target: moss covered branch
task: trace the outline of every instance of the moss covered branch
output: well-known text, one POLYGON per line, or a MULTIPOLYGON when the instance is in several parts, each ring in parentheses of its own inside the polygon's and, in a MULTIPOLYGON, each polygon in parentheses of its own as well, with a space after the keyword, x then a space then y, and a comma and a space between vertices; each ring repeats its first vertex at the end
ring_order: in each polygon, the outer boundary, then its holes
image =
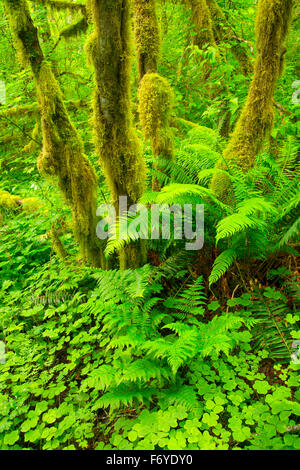
MULTIPOLYGON (((3 109, 0 110, 0 117, 23 117, 24 114, 31 115, 39 115, 40 113, 39 103, 35 102, 27 105, 20 105, 20 106, 3 109)), ((84 100, 64 100, 64 103, 67 108, 72 111, 80 109, 82 107, 87 107, 90 105, 84 100)))
POLYGON ((32 2, 41 4, 47 6, 51 9, 57 10, 58 11, 63 10, 76 12, 74 11, 80 11, 83 13, 82 14, 86 15, 86 4, 84 3, 74 3, 70 1, 56 0, 31 0, 32 2))
POLYGON ((60 33, 59 37, 67 40, 73 38, 73 37, 77 37, 87 32, 88 28, 88 22, 86 18, 87 17, 82 17, 79 21, 64 28, 60 33))

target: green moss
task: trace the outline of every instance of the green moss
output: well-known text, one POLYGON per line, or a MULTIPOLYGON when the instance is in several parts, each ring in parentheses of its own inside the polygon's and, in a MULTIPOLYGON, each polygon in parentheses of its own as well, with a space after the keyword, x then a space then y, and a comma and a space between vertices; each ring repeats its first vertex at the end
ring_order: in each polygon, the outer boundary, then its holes
POLYGON ((86 47, 90 62, 93 66, 95 73, 96 88, 93 103, 94 117, 93 117, 96 145, 102 167, 110 190, 113 203, 117 205, 119 196, 124 195, 128 196, 131 203, 136 203, 144 190, 146 179, 146 166, 142 157, 140 143, 131 122, 130 85, 130 36, 129 29, 130 21, 128 1, 98 1, 92 0, 90 3, 95 27, 95 31, 88 40, 86 47))
POLYGON ((38 144, 38 142, 39 136, 41 132, 40 125, 40 121, 36 122, 31 134, 31 139, 29 143, 25 145, 23 149, 22 148, 22 152, 30 154, 34 152, 35 151, 38 144))
POLYGON ((157 21, 155 0, 134 0, 135 16, 134 14, 135 22, 135 39, 138 56, 139 77, 140 81, 146 73, 153 73, 157 72, 160 47, 160 42, 158 20, 157 21))
POLYGON ((213 149, 216 149, 218 139, 218 135, 217 134, 213 129, 198 125, 197 126, 190 130, 187 134, 187 140, 192 144, 202 144, 213 149))
MULTIPOLYGON (((11 117, 22 117, 26 114, 39 116, 40 111, 38 103, 33 103, 31 104, 18 106, 0 110, 0 118, 11 117)), ((67 100, 69 101, 64 101, 67 108, 73 111, 88 106, 87 102, 83 100, 67 100)))
MULTIPOLYGON (((96 148, 100 161, 111 195, 111 199, 117 211, 119 210, 119 196, 127 196, 129 205, 136 203, 143 193, 146 183, 146 165, 142 155, 140 142, 132 124, 130 90, 130 57, 131 53, 130 40, 130 2, 126 0, 90 0, 88 6, 95 28, 86 45, 86 49, 90 64, 92 64, 95 75, 95 89, 93 103, 93 122, 96 148)), ((142 264, 145 260, 140 260, 142 264)))
POLYGON ((57 83, 49 67, 45 64, 36 78, 39 101, 42 112, 43 149, 38 159, 38 168, 41 173, 56 177, 59 187, 68 203, 72 209, 74 233, 81 248, 81 257, 92 264, 98 264, 99 247, 97 243, 95 231, 96 223, 96 175, 88 159, 83 152, 83 146, 76 130, 70 120, 57 83))
POLYGON ((52 227, 50 232, 52 247, 53 251, 56 253, 59 258, 64 259, 66 258, 67 254, 65 248, 57 231, 54 227, 52 227))
POLYGON ((2 110, 1 108, 0 113, 0 117, 14 117, 23 116, 25 113, 30 115, 31 114, 38 114, 39 111, 37 103, 32 103, 32 104, 14 107, 9 108, 2 110))
POLYGON ((33 197, 29 197, 31 198, 23 198, 21 201, 22 206, 22 210, 29 213, 33 213, 34 212, 43 210, 43 212, 47 212, 46 206, 45 205, 42 201, 37 198, 33 197))
POLYGON ((9 17, 10 26, 12 33, 15 46, 19 60, 25 67, 30 66, 36 70, 40 65, 43 60, 43 54, 37 36, 37 30, 32 21, 28 6, 25 0, 4 0, 4 7, 9 17))
POLYGON ((195 33, 196 33, 193 37, 193 43, 201 49, 207 44, 211 45, 215 45, 215 41, 213 31, 211 15, 206 0, 186 0, 186 1, 192 12, 193 22, 195 29, 195 33))
MULTIPOLYGON (((169 159, 173 158, 173 137, 170 125, 171 123, 171 115, 173 107, 173 92, 171 87, 166 79, 155 73, 148 73, 143 78, 140 84, 139 93, 139 111, 140 119, 145 139, 151 139, 151 143, 154 157, 154 170, 158 165, 160 157, 169 159)), ((153 184, 153 190, 159 190, 159 185, 155 178, 153 184)))
POLYGON ((42 201, 37 198, 32 197, 30 198, 22 198, 19 196, 10 194, 8 191, 0 190, 0 210, 5 209, 11 211, 22 211, 30 213, 41 210, 41 209, 45 210, 45 205, 42 201))
POLYGON ((74 233, 80 247, 81 257, 91 264, 96 266, 100 265, 101 252, 96 235, 96 175, 88 159, 83 152, 83 145, 77 132, 70 120, 63 99, 62 93, 49 65, 44 59, 40 46, 36 29, 31 19, 26 0, 5 0, 5 4, 9 17, 16 48, 23 63, 30 65, 33 73, 41 115, 41 124, 43 140, 43 147, 38 159, 38 168, 41 173, 55 177, 59 187, 66 201, 72 209, 74 233))
MULTIPOLYGON (((224 160, 229 168, 233 163, 246 171, 253 166, 257 154, 262 150, 265 139, 269 134, 273 126, 274 118, 273 96, 277 81, 280 75, 282 67, 282 53, 284 40, 286 36, 291 15, 292 5, 291 0, 260 0, 256 22, 256 34, 257 54, 255 63, 253 79, 249 90, 247 99, 233 134, 223 154, 224 159, 217 164, 220 169, 225 167, 224 160)), ((216 175, 212 181, 212 187, 220 196, 226 192, 230 184, 228 177, 216 175)))
POLYGON ((81 11, 84 15, 86 11, 86 5, 83 3, 72 3, 71 1, 55 0, 31 0, 33 1, 40 4, 47 6, 52 10, 59 11, 65 11, 74 12, 81 11))
POLYGON ((12 210, 14 211, 20 209, 21 203, 21 198, 18 196, 12 195, 8 192, 3 190, 0 190, 0 210, 3 209, 12 210))

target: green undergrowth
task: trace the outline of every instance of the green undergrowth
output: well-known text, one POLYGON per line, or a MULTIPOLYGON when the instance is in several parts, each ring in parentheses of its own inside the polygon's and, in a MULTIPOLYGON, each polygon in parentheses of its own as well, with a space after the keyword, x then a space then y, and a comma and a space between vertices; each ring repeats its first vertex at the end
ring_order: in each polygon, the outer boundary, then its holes
MULTIPOLYGON (((255 351, 255 333, 263 320, 257 314, 248 295, 221 304, 216 300, 207 300, 203 276, 193 279, 184 267, 171 275, 163 265, 157 269, 147 265, 137 270, 103 272, 72 263, 64 265, 49 253, 49 243, 44 246, 39 252, 33 242, 29 248, 39 259, 39 266, 29 263, 27 275, 14 278, 10 270, 2 271, 1 309, 0 320, 2 331, 0 339, 5 343, 6 354, 0 365, 0 449, 163 449, 299 449, 299 438, 293 429, 299 422, 300 407, 298 364, 294 361, 282 362, 269 357, 273 354, 262 346, 255 351)), ((289 348, 298 337, 296 301, 282 315, 289 328, 285 335, 289 348)), ((274 288, 260 292, 267 299, 279 298, 274 288)), ((18 242, 11 236, 12 245, 18 242)))

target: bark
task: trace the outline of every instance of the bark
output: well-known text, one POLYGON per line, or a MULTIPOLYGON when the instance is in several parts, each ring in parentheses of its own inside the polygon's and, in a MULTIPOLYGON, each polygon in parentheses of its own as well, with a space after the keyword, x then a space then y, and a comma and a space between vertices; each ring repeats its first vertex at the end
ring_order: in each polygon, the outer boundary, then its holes
MULTIPOLYGON (((90 0, 89 8, 95 27, 94 32, 88 40, 86 48, 89 59, 94 68, 96 85, 93 104, 94 116, 94 127, 97 151, 99 155, 101 164, 111 195, 112 201, 118 215, 119 209, 119 196, 127 196, 129 205, 137 203, 145 188, 146 182, 146 165, 142 155, 140 143, 131 121, 130 86, 130 19, 129 0, 90 0)), ((133 245, 126 248, 120 255, 121 268, 132 267, 137 267, 145 262, 145 251, 133 245)))
POLYGON ((102 254, 96 235, 96 175, 88 159, 83 152, 83 145, 68 115, 59 85, 53 74, 51 68, 45 59, 39 41, 37 29, 32 21, 26 0, 4 0, 5 7, 8 15, 16 49, 20 59, 24 66, 30 66, 33 74, 37 92, 37 96, 41 114, 41 121, 43 141, 43 148, 38 160, 38 168, 41 173, 55 177, 59 187, 66 201, 72 209, 74 234, 79 244, 82 258, 94 266, 100 266, 102 254))
MULTIPOLYGON (((253 77, 246 102, 238 121, 234 132, 223 154, 223 160, 218 164, 218 168, 224 168, 224 160, 229 170, 231 165, 235 165, 246 171, 254 165, 256 156, 262 149, 266 138, 272 129, 274 120, 273 94, 283 66, 284 44, 290 21, 292 9, 292 0, 260 0, 256 21, 256 37, 257 51, 253 77)), ((231 184, 226 176, 215 175, 212 182, 212 187, 221 198, 226 192, 231 184)))
POLYGON ((135 35, 135 39, 138 57, 139 80, 141 80, 146 73, 157 73, 158 69, 158 64, 160 45, 159 29, 157 17, 155 0, 134 0, 134 4, 135 8, 134 13, 135 35))

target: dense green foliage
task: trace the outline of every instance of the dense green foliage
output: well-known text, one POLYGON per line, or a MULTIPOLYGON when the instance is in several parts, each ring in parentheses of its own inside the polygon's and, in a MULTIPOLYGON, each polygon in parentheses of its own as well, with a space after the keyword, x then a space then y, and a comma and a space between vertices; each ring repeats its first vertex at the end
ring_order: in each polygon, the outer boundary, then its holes
MULTIPOLYGON (((138 174, 142 183, 126 180, 126 188, 134 187, 141 203, 149 204, 205 205, 205 241, 201 251, 185 251, 185 240, 178 240, 173 230, 169 239, 148 240, 146 245, 130 233, 126 240, 110 239, 102 249, 107 269, 95 268, 83 258, 73 233, 72 210, 66 203, 54 178, 41 176, 36 163, 45 139, 31 69, 21 66, 15 52, 15 44, 4 5, 0 4, 0 81, 5 82, 7 101, 0 104, 0 343, 6 350, 0 349, 0 449, 61 450, 232 450, 300 450, 300 387, 300 337, 299 244, 300 222, 299 105, 292 99, 294 82, 299 78, 298 50, 299 8, 294 11, 286 43, 285 64, 274 94, 275 123, 253 165, 247 172, 238 162, 218 166, 247 98, 252 76, 241 69, 237 53, 240 47, 252 64, 256 51, 254 28, 257 6, 254 0, 217 1, 231 27, 214 31, 216 41, 197 47, 190 2, 170 0, 154 1, 159 26, 160 53, 156 41, 153 81, 144 110, 139 97, 140 63, 143 44, 134 45, 134 15, 130 16, 132 51, 122 71, 124 78, 124 129, 116 118, 109 133, 110 118, 99 131, 96 144, 93 127, 97 127, 97 101, 93 105, 95 123, 91 124, 95 71, 87 66, 87 52, 94 54, 96 50, 84 46, 88 38, 94 38, 90 12, 81 1, 72 1, 67 9, 58 2, 27 1, 46 61, 58 83, 71 121, 84 145, 82 150, 96 174, 97 204, 107 203, 120 182, 121 164, 107 180, 111 160, 111 135, 120 135, 120 154, 114 153, 115 162, 122 160, 130 141, 129 129, 139 145, 140 169, 147 164, 148 174, 138 174), (118 253, 126 253, 130 261, 132 246, 137 252, 147 249, 147 260, 142 267, 119 270, 118 253), (226 196, 216 193, 210 182, 219 174, 231 181, 226 196), (98 163, 102 137, 108 163, 104 170, 98 163), (167 91, 160 96, 154 82, 165 85, 167 91), (129 117, 129 97, 133 114, 129 117), (147 176, 147 189, 141 194, 147 176)), ((148 228, 149 218, 143 215, 139 235, 148 228)), ((105 73, 98 81, 105 91, 105 73)))

